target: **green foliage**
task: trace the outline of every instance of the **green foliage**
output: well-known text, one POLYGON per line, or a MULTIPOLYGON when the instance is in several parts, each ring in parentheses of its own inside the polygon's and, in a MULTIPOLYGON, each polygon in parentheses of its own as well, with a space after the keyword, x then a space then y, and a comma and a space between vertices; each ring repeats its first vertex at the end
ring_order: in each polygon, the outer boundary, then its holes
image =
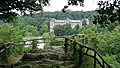
MULTIPOLYGON (((75 20, 80 20, 86 18, 88 18, 91 23, 94 19, 94 15, 95 16, 98 14, 94 11, 86 11, 88 12, 80 11, 72 11, 68 10, 66 13, 60 12, 62 11, 50 12, 43 12, 45 13, 42 12, 35 14, 22 16, 18 18, 26 24, 26 26, 29 25, 34 26, 36 28, 37 26, 37 30, 39 33, 39 35, 45 34, 44 33, 49 31, 50 26, 49 22, 51 18, 54 18, 60 20, 67 19, 67 18, 75 20)), ((77 32, 77 30, 76 29, 72 29, 74 30, 71 32, 76 34, 77 32)), ((30 34, 31 36, 31 33, 28 33, 28 36, 30 34)))
POLYGON ((46 39, 49 39, 54 36, 53 35, 51 32, 47 32, 45 33, 44 33, 42 37, 46 39))
POLYGON ((41 26, 43 27, 40 29, 40 33, 42 34, 48 32, 48 30, 49 30, 47 25, 46 24, 41 26))
POLYGON ((11 53, 10 49, 11 51, 11 47, 7 48, 3 48, 6 50, 3 50, 0 54, 0 63, 8 63, 8 57, 9 57, 11 53))
POLYGON ((112 25, 111 26, 107 28, 101 28, 97 27, 100 25, 95 25, 91 24, 89 25, 88 25, 79 29, 79 33, 85 34, 86 40, 85 39, 85 44, 96 49, 102 56, 104 56, 107 62, 110 63, 113 68, 119 68, 119 63, 120 65, 119 61, 119 57, 118 57, 120 52, 119 47, 120 49, 120 42, 119 44, 120 40, 120 26, 118 25, 114 27, 110 27, 115 25, 110 24, 112 25))
POLYGON ((10 25, 6 24, 2 24, 1 26, 0 24, 0 43, 12 42, 14 40, 10 39, 12 38, 12 31, 13 33, 12 28, 10 25))
POLYGON ((64 24, 62 30, 63 28, 63 33, 64 31, 63 35, 72 35, 72 29, 71 24, 64 24))
POLYGON ((49 42, 55 39, 53 37, 54 34, 50 32, 46 32, 48 33, 44 33, 42 37, 43 38, 45 39, 45 47, 50 46, 51 46, 53 45, 49 42))
POLYGON ((119 41, 120 41, 119 38, 120 38, 120 35, 119 32, 116 31, 120 29, 116 28, 111 32, 108 31, 108 32, 105 33, 99 33, 94 37, 94 40, 95 40, 93 43, 95 43, 96 49, 101 52, 100 53, 105 55, 107 52, 108 54, 115 55, 118 54, 120 52, 119 50, 119 47, 120 47, 119 41), (95 42, 95 41, 97 41, 95 42))
POLYGON ((37 29, 38 28, 30 25, 27 25, 24 30, 24 36, 27 37, 34 36, 38 36, 39 35, 37 29))
POLYGON ((112 68, 119 68, 120 66, 120 62, 119 64, 116 60, 116 56, 115 55, 109 56, 107 53, 104 57, 105 60, 110 64, 112 68))
POLYGON ((34 15, 30 16, 23 16, 19 18, 27 24, 27 25, 34 26, 36 28, 37 28, 38 33, 41 35, 45 32, 46 32, 50 31, 48 30, 49 26, 49 20, 46 16, 46 18, 40 16, 34 15))
POLYGON ((0 26, 0 43, 4 43, 13 42, 17 42, 22 39, 21 32, 19 32, 19 29, 18 31, 16 26, 15 28, 13 27, 9 24, 3 24, 1 25, 0 26))
MULTIPOLYGON (((86 56, 84 56, 83 59, 83 61, 81 65, 80 64, 80 68, 94 68, 93 65, 94 60, 93 62, 94 59, 90 57, 86 56)), ((98 66, 97 68, 99 68, 98 66)))
POLYGON ((18 46, 14 46, 12 47, 12 51, 11 55, 15 56, 16 55, 20 55, 29 51, 33 49, 30 47, 25 47, 22 45, 16 45, 18 46))
POLYGON ((94 24, 91 24, 87 25, 79 29, 78 28, 78 33, 81 34, 85 34, 85 43, 90 46, 91 45, 93 41, 92 42, 92 37, 93 39, 95 35, 96 37, 98 30, 97 32, 97 28, 94 24))
POLYGON ((25 14, 29 12, 30 13, 34 13, 34 12, 42 10, 42 7, 48 5, 49 1, 47 0, 41 0, 43 1, 39 0, 9 0, 11 1, 7 0, 3 1, 5 0, 1 0, 0 4, 1 8, 0 6, 0 11, 1 15, 0 13, 0 19, 6 19, 11 21, 11 19, 15 18, 13 17, 18 15, 18 12, 15 12, 18 11, 22 12, 21 13, 21 15, 25 14), (13 11, 13 10, 17 10, 15 11, 13 11))
POLYGON ((111 23, 108 27, 109 32, 110 31, 114 30, 115 27, 120 25, 118 21, 113 22, 115 23, 111 23))
POLYGON ((36 36, 36 33, 38 35, 35 30, 38 30, 35 28, 34 30, 34 27, 32 26, 27 26, 26 28, 26 24, 22 21, 18 19, 16 20, 14 20, 13 23, 6 24, 8 23, 2 24, 0 26, 0 62, 3 63, 7 63, 9 61, 9 57, 12 56, 22 54, 25 52, 29 51, 29 47, 28 50, 23 46, 24 44, 19 43, 23 37, 25 32, 30 31, 33 35, 30 36, 36 36), (24 29, 27 28, 26 30, 24 29))
POLYGON ((120 46, 119 41, 120 41, 119 38, 120 38, 119 29, 120 27, 118 26, 113 30, 110 32, 109 31, 105 32, 100 32, 100 34, 97 30, 99 29, 95 26, 93 25, 89 25, 85 27, 83 27, 83 28, 79 30, 79 32, 85 34, 86 40, 86 44, 97 49, 102 55, 105 55, 106 53, 111 55, 115 55, 119 53, 120 51, 119 50, 120 46))
MULTIPOLYGON (((20 36, 25 37, 36 36, 40 35, 39 34, 37 27, 35 27, 32 25, 30 25, 24 22, 21 18, 18 18, 14 20, 12 24, 13 26, 13 28, 15 32, 15 34, 19 34, 20 36)), ((16 35, 16 36, 17 36, 18 35, 16 35)))
POLYGON ((63 36, 64 35, 63 32, 64 32, 63 27, 62 25, 55 25, 54 28, 54 32, 56 36, 63 36))
POLYGON ((72 28, 70 24, 66 24, 62 25, 55 25, 54 28, 54 32, 56 36, 61 36, 68 35, 72 35, 72 28))
POLYGON ((10 60, 13 60, 16 55, 21 55, 26 52, 30 51, 32 48, 31 47, 27 47, 27 48, 23 46, 23 43, 22 45, 18 44, 8 44, 11 45, 7 48, 3 48, 5 49, 0 53, 0 64, 9 63, 14 62, 10 60))
MULTIPOLYGON (((29 13, 34 13, 38 11, 42 11, 44 6, 50 5, 49 4, 49 0, 10 0, 12 1, 6 0, 7 1, 2 0, 0 4, 1 7, 0 8, 1 10, 0 11, 1 15, 0 13, 0 19, 7 19, 11 21, 14 17, 15 16, 19 15, 18 14, 18 12, 16 12, 16 11, 20 11, 21 15, 29 13), (14 11, 12 10, 16 10, 14 11)), ((68 4, 69 6, 72 5, 76 5, 80 4, 80 6, 84 6, 83 5, 84 0, 68 0, 68 4)), ((63 11, 64 12, 67 7, 68 9, 68 6, 64 6, 63 11)))
POLYGON ((13 43, 20 44, 18 43, 22 38, 22 36, 20 31, 16 25, 16 27, 12 26, 10 25, 12 24, 6 24, 8 23, 4 24, 1 24, 0 27, 0 42, 1 46, 0 44, 0 49, 1 53, 0 51, 1 58, 0 56, 0 61, 4 62, 2 63, 8 62, 8 57, 12 54, 13 50, 12 52, 13 49, 11 48, 13 48, 15 44, 13 43), (11 43, 10 44, 10 42, 11 42, 11 43), (2 52, 2 50, 3 50, 3 51, 2 52))
POLYGON ((102 28, 107 27, 112 23, 116 23, 114 22, 119 21, 120 23, 120 18, 119 20, 120 16, 120 12, 119 14, 120 10, 119 6, 120 8, 120 2, 119 4, 120 1, 118 0, 109 1, 109 0, 108 1, 104 1, 102 0, 98 2, 99 8, 100 9, 96 11, 100 14, 96 16, 94 22, 92 23, 96 24, 97 24, 97 23, 101 25, 101 27, 104 27, 102 28))
POLYGON ((98 13, 95 11, 72 11, 68 10, 68 11, 65 12, 67 13, 64 13, 60 11, 51 12, 47 12, 41 13, 43 12, 35 14, 31 16, 26 16, 24 17, 23 15, 23 19, 24 18, 28 20, 28 18, 34 20, 32 19, 35 19, 39 21, 39 23, 42 23, 42 20, 44 23, 46 19, 46 22, 49 22, 50 18, 54 18, 59 20, 63 20, 68 18, 74 20, 80 20, 86 18, 88 18, 90 21, 91 23, 94 19, 94 15, 95 17, 98 13), (47 21, 47 19, 48 19, 48 20, 47 21), (27 17, 27 18, 26 18, 26 17, 27 17))
POLYGON ((63 9, 61 10, 64 12, 66 12, 66 9, 71 5, 77 5, 80 4, 78 5, 84 7, 84 6, 83 2, 84 4, 84 0, 68 0, 68 5, 65 5, 63 9))
POLYGON ((84 34, 90 37, 91 39, 91 36, 96 34, 97 33, 97 29, 96 25, 92 24, 88 24, 90 25, 84 26, 83 27, 79 29, 79 33, 84 34))

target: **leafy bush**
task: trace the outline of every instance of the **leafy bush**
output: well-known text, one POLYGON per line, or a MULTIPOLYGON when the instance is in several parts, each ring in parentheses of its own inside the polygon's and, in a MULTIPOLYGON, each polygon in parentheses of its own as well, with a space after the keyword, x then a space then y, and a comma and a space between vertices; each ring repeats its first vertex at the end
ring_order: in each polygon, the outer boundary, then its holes
POLYGON ((85 43, 86 41, 86 45, 87 45, 94 48, 103 56, 104 56, 104 57, 109 64, 110 62, 110 65, 114 68, 118 68, 120 67, 119 64, 120 64, 119 59, 119 55, 118 55, 120 52, 120 48, 119 50, 120 46, 120 26, 113 27, 115 28, 109 31, 108 28, 101 28, 97 27, 94 25, 86 25, 88 26, 79 29, 79 33, 85 34, 86 39, 85 43))
POLYGON ((27 47, 27 48, 22 45, 12 45, 8 48, 4 48, 6 49, 4 51, 0 53, 0 64, 3 63, 12 63, 9 61, 12 61, 12 58, 13 60, 16 55, 21 55, 26 52, 30 51, 32 48, 31 47, 27 47))
POLYGON ((119 68, 120 67, 120 63, 118 61, 117 63, 116 57, 118 56, 114 55, 111 55, 111 56, 107 54, 106 55, 105 57, 104 55, 104 59, 110 64, 112 68, 119 68))

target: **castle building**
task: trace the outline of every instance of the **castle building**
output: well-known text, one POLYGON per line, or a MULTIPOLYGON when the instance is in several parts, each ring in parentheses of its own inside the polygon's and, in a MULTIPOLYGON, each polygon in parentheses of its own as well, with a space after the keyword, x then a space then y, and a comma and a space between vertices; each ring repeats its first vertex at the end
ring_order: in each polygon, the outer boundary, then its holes
POLYGON ((72 20, 68 18, 65 20, 57 20, 53 18, 50 20, 50 32, 51 32, 55 31, 53 29, 55 25, 60 25, 67 24, 71 24, 72 29, 73 28, 77 25, 79 25, 81 27, 85 25, 89 24, 89 20, 88 19, 76 20, 72 20))

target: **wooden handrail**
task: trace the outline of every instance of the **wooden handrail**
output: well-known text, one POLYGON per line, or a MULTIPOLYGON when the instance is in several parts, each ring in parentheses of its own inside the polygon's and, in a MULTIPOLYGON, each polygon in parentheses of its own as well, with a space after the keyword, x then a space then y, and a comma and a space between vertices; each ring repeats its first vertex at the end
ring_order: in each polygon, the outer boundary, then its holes
MULTIPOLYGON (((105 68, 105 64, 108 68, 110 68, 110 66, 102 57, 96 50, 90 47, 82 45, 82 43, 79 43, 74 40, 69 38, 65 38, 65 50, 66 48, 65 52, 67 55, 67 52, 68 48, 67 50, 68 46, 67 44, 69 44, 67 42, 69 41, 74 42, 78 45, 81 47, 79 48, 88 49, 84 52, 83 50, 83 54, 92 58, 94 58, 94 68, 96 68, 96 61, 97 61, 99 65, 103 68, 105 68), (93 51, 94 55, 88 54, 88 50, 89 52, 90 50, 93 51), (100 62, 100 60, 101 60, 101 61, 100 62)), ((73 46, 73 50, 77 48, 74 47, 77 46, 72 44, 73 46)), ((74 50, 73 52, 75 53, 74 50)), ((79 61, 80 61, 80 60, 79 59, 79 61)))
MULTIPOLYGON (((67 54, 68 49, 68 45, 69 45, 68 41, 70 41, 70 43, 73 42, 75 43, 72 43, 73 49, 72 53, 73 51, 73 55, 75 55, 76 49, 76 45, 79 45, 80 49, 87 49, 85 52, 81 50, 78 50, 83 52, 79 54, 79 58, 79 60, 80 58, 79 63, 82 58, 82 56, 80 56, 80 54, 84 54, 85 55, 93 58, 94 60, 94 68, 96 68, 96 63, 97 61, 99 65, 103 68, 105 68, 105 64, 108 68, 110 68, 110 66, 102 57, 95 49, 87 46, 84 46, 84 41, 85 37, 84 39, 84 34, 82 34, 78 35, 79 37, 82 41, 82 43, 77 42, 74 37, 77 36, 77 35, 73 35, 72 39, 63 37, 64 36, 56 36, 53 38, 63 38, 66 40, 58 41, 60 40, 50 41, 49 42, 66 42, 64 43, 65 49, 65 54, 67 54), (87 53, 90 51, 93 51, 93 55, 87 53), (81 35, 82 37, 83 38, 80 37, 81 35), (100 60, 101 60, 101 61, 100 62, 100 60)), ((42 39, 34 39, 37 40, 47 40, 44 38, 40 38, 42 39)), ((40 43, 44 43, 46 41, 41 41, 40 43)), ((30 41, 34 41, 32 40, 27 40, 30 41)), ((74 58, 75 58, 75 57, 74 56, 74 58)), ((47 42, 46 42, 46 43, 47 43, 47 42)))
POLYGON ((80 46, 86 48, 95 52, 96 52, 96 53, 102 61, 103 62, 108 66, 110 66, 102 57, 96 50, 90 47, 86 46, 80 46))
MULTIPOLYGON (((80 64, 80 60, 81 60, 83 56, 80 55, 83 54, 90 57, 94 59, 94 68, 96 68, 96 63, 97 61, 99 65, 103 68, 105 68, 106 65, 108 68, 112 67, 102 58, 102 57, 95 49, 87 46, 82 45, 85 44, 83 43, 85 42, 80 43, 73 39, 63 37, 62 35, 62 37, 58 36, 56 37, 53 38, 63 38, 66 40, 58 41, 49 41, 52 42, 66 42, 64 44, 65 48, 64 46, 65 50, 65 54, 67 54, 68 50, 68 45, 69 45, 68 41, 73 42, 72 44, 73 48, 73 52, 72 50, 74 59, 75 57, 74 56, 76 52, 76 48, 77 50, 76 45, 79 45, 80 49, 79 50, 79 54, 78 52, 79 56, 78 59, 79 57, 79 62, 80 64), (93 51, 93 55, 87 53, 90 51, 93 51), (86 51, 82 51, 82 49, 88 49, 86 51), (81 52, 81 53, 80 54, 80 52, 81 52), (101 61, 100 62, 100 60, 101 60, 101 61)), ((84 35, 82 34, 78 35, 84 37, 84 35)), ((4 43, 7 44, 14 44, 12 43, 4 43)), ((84 38, 80 38, 83 40, 84 41, 84 38)), ((43 42, 45 41, 41 42, 39 43, 45 43, 43 42)), ((45 39, 41 39, 42 40, 47 40, 45 39)), ((74 37, 77 35, 73 35, 74 37)), ((36 39, 36 40, 40 40, 40 39, 36 39)), ((32 41, 34 40, 30 40, 28 41, 32 41)))

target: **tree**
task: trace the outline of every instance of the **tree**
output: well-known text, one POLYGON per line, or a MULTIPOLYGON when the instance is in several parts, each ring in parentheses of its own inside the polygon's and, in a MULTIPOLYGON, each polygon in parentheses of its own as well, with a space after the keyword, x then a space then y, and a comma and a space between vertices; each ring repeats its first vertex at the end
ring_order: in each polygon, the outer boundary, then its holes
POLYGON ((12 35, 13 31, 11 26, 7 24, 2 24, 4 25, 0 25, 0 44, 6 43, 9 42, 13 42, 15 40, 12 39, 12 35))
POLYGON ((45 32, 47 33, 44 33, 42 37, 47 39, 51 39, 51 38, 53 35, 53 33, 49 32, 45 32))
POLYGON ((64 35, 72 35, 72 29, 71 24, 65 24, 63 25, 64 35))
MULTIPOLYGON (((44 5, 45 6, 49 4, 49 0, 1 0, 0 5, 0 19, 5 19, 10 20, 14 18, 14 16, 17 16, 18 14, 19 13, 15 11, 20 11, 21 14, 25 14, 29 12, 32 13, 33 13, 37 11, 41 11, 44 5)), ((66 8, 71 5, 76 5, 80 4, 80 6, 84 6, 83 5, 84 0, 68 0, 68 6, 64 6, 64 7, 63 11, 65 11, 66 8)))
POLYGON ((54 28, 54 34, 57 36, 63 36, 64 34, 63 26, 61 25, 55 25, 54 28))
POLYGON ((24 33, 23 33, 25 37, 28 36, 28 37, 33 36, 38 36, 39 35, 37 29, 38 28, 30 25, 27 25, 24 30, 24 33))
POLYGON ((24 31, 25 23, 21 21, 18 19, 16 20, 14 20, 13 23, 9 24, 8 23, 4 23, 0 25, 0 43, 4 43, 13 42, 17 42, 21 40, 23 36, 24 35, 22 35, 24 31))
POLYGON ((63 25, 55 25, 54 27, 54 31, 55 35, 60 36, 67 35, 71 35, 72 33, 72 28, 70 24, 65 24, 63 25))
MULTIPOLYGON (((21 18, 18 18, 14 20, 12 21, 14 22, 10 23, 13 27, 13 28, 16 33, 17 34, 17 33, 20 34, 19 36, 22 35, 23 37, 30 36, 38 36, 39 34, 37 27, 36 27, 32 25, 30 25, 22 20, 21 18)), ((16 34, 15 36, 18 37, 16 34)))
POLYGON ((97 23, 101 25, 101 27, 105 28, 107 26, 108 28, 109 24, 116 22, 114 21, 119 21, 120 23, 120 7, 119 9, 120 5, 120 1, 118 0, 114 0, 110 1, 100 1, 98 2, 99 8, 98 10, 95 10, 100 14, 96 16, 94 22, 92 23, 96 24, 97 24, 97 23))
POLYGON ((45 23, 45 26, 44 24, 40 30, 41 35, 42 34, 48 32, 48 30, 49 30, 47 25, 45 23))
POLYGON ((65 5, 63 9, 62 10, 63 12, 67 12, 65 10, 71 5, 79 5, 83 7, 84 6, 83 2, 85 1, 83 0, 68 0, 68 5, 65 5))
POLYGON ((5 23, 5 24, 0 25, 0 63, 4 63, 8 62, 8 56, 9 58, 12 53, 12 49, 14 45, 19 44, 19 42, 22 38, 20 30, 16 27, 12 26, 9 24, 5 23))
POLYGON ((21 14, 25 14, 29 12, 32 13, 36 12, 37 11, 41 11, 43 6, 45 6, 49 4, 49 1, 47 0, 1 0, 0 5, 0 19, 9 19, 17 15, 19 13, 15 11, 20 11, 21 14))

